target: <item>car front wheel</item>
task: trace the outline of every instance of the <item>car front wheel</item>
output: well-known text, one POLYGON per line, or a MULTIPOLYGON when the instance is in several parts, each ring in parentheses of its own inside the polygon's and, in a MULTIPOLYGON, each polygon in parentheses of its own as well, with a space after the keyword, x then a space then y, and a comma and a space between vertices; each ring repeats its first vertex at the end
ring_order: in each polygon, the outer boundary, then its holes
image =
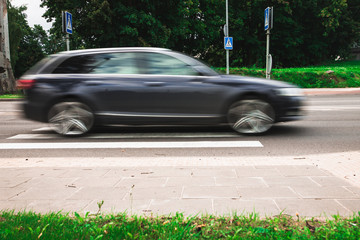
POLYGON ((228 111, 227 115, 229 124, 234 130, 242 134, 258 134, 263 133, 267 131, 271 128, 274 123, 275 115, 274 111, 271 105, 263 100, 257 99, 246 99, 238 101, 231 105, 228 111))
POLYGON ((61 102, 56 104, 52 106, 48 114, 48 120, 53 130, 59 134, 66 136, 77 136, 82 135, 90 131, 93 126, 94 122, 94 116, 91 109, 86 105, 82 103, 75 101, 67 101, 61 102))

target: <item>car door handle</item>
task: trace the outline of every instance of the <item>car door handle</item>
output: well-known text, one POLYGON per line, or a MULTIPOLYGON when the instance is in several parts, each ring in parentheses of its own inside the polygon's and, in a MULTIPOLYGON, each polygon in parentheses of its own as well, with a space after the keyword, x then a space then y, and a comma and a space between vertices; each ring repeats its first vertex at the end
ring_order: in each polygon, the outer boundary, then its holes
POLYGON ((101 81, 86 81, 86 84, 92 86, 94 86, 99 85, 104 83, 101 81))
POLYGON ((153 86, 154 87, 158 86, 162 86, 166 83, 164 82, 146 82, 145 84, 148 86, 153 86))
POLYGON ((200 79, 194 78, 196 79, 191 79, 190 82, 193 83, 203 83, 203 81, 204 80, 200 79))

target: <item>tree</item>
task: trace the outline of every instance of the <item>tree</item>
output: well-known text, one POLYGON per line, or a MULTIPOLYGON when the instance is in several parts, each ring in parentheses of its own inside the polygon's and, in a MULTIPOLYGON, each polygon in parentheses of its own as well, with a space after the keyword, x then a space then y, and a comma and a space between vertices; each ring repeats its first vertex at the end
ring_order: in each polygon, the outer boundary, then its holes
POLYGON ((32 66, 46 55, 51 53, 52 48, 50 42, 49 37, 44 29, 39 25, 35 25, 32 29, 28 24, 25 13, 23 13, 27 10, 26 6, 14 7, 8 1, 9 21, 9 33, 10 43, 11 61, 12 67, 14 71, 14 75, 17 79, 19 77, 32 66))
MULTIPOLYGON (((225 22, 225 0, 170 0, 166 1, 154 0, 68 0, 60 1, 42 0, 42 6, 48 8, 44 16, 49 20, 56 20, 51 32, 57 39, 62 39, 64 35, 61 31, 61 11, 67 10, 73 14, 73 28, 74 32, 71 37, 71 49, 103 47, 143 46, 164 47, 187 53, 204 60, 214 66, 225 66, 225 52, 223 48, 223 26, 225 22)), ((359 20, 359 0, 314 0, 310 1, 300 0, 287 1, 283 0, 229 0, 230 35, 234 37, 234 49, 230 54, 232 66, 264 66, 265 58, 266 36, 264 30, 264 9, 269 6, 274 6, 275 15, 274 20, 274 29, 272 30, 270 50, 274 59, 275 66, 282 67, 302 66, 321 63, 339 56, 346 58, 350 45, 360 39, 359 20)))

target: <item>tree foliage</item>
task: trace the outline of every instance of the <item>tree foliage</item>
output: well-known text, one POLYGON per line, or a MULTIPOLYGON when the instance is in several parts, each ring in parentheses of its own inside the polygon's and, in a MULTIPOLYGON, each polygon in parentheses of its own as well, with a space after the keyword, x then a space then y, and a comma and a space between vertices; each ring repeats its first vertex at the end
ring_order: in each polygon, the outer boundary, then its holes
POLYGON ((26 6, 14 7, 8 0, 8 4, 9 32, 11 61, 11 63, 15 78, 16 77, 19 77, 35 63, 44 57, 45 55, 51 53, 48 49, 50 45, 49 41, 49 37, 44 29, 39 25, 35 25, 32 29, 28 24, 25 13, 23 13, 27 10, 26 6))
MULTIPOLYGON (((103 47, 143 46, 164 47, 187 53, 196 56, 214 66, 223 66, 225 62, 225 52, 223 48, 223 26, 225 22, 225 0, 169 0, 165 1, 155 0, 68 0, 60 1, 42 0, 42 6, 48 8, 44 16, 50 21, 55 20, 50 36, 61 42, 64 36, 61 32, 61 11, 70 11, 73 15, 73 33, 71 37, 71 49, 103 47)), ((265 54, 264 9, 269 6, 274 6, 274 28, 271 32, 271 42, 270 49, 276 66, 290 67, 317 64, 340 57, 346 58, 351 44, 360 39, 360 0, 308 0, 229 0, 230 35, 234 38, 234 49, 231 53, 231 60, 232 66, 264 66, 265 54)))

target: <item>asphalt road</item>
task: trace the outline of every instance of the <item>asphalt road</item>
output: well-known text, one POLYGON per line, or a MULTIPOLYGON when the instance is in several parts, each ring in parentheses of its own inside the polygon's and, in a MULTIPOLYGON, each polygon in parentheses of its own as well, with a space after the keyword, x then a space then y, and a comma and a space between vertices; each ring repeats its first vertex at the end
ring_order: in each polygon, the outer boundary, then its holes
POLYGON ((295 156, 300 157, 304 155, 315 154, 338 153, 356 151, 360 150, 360 94, 309 96, 306 108, 306 117, 300 121, 276 124, 265 136, 246 136, 238 135, 226 127, 193 127, 189 128, 179 127, 155 128, 106 128, 98 129, 90 135, 78 138, 62 138, 53 133, 43 124, 26 120, 21 117, 20 102, 16 101, 0 101, 0 158, 66 157, 168 157, 185 157, 189 156, 214 157, 259 156, 295 156))

